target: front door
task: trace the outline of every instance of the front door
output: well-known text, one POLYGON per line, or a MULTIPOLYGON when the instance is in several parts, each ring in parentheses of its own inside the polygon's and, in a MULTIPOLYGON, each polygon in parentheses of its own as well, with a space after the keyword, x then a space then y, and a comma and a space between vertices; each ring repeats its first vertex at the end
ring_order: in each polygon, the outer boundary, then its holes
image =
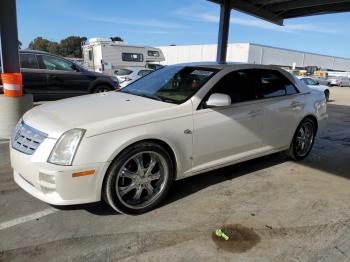
POLYGON ((74 67, 72 62, 52 56, 48 55, 38 55, 39 64, 42 68, 46 70, 47 74, 47 80, 48 84, 47 93, 47 100, 52 100, 61 99, 74 96, 86 94, 88 93, 90 80, 86 75, 81 72, 76 71, 74 67))
POLYGON ((248 158, 259 153, 262 145, 262 122, 263 114, 262 103, 259 99, 258 101, 252 74, 253 70, 241 70, 231 72, 225 76, 210 90, 199 109, 194 112, 193 155, 193 173, 219 167, 238 160, 248 158), (220 93, 230 95, 232 106, 212 108, 206 108, 205 102, 212 93, 220 93))

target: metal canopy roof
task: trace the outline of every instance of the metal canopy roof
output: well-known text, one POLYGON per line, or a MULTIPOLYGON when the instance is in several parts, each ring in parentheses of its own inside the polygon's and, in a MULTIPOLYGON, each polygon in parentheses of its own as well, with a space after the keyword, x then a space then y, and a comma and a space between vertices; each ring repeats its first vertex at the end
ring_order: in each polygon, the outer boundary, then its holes
MULTIPOLYGON (((282 26, 284 19, 308 16, 350 11, 350 0, 230 0, 230 5, 231 9, 234 9, 257 17, 282 26)), ((222 4, 224 0, 209 0, 209 1, 222 4)))

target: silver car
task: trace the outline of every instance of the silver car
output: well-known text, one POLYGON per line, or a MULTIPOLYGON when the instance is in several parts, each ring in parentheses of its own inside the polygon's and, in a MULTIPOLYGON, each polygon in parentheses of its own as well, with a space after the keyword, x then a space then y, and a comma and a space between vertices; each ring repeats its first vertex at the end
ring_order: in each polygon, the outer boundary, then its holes
POLYGON ((342 87, 345 86, 350 87, 350 79, 347 77, 333 77, 329 79, 331 87, 332 86, 338 86, 342 87))

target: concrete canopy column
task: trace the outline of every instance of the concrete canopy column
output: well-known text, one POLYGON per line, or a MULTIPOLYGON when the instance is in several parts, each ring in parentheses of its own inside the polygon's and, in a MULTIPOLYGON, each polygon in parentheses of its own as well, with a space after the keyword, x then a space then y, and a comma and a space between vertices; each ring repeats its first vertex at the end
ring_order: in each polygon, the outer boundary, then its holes
MULTIPOLYGON (((0 21, 1 43, 1 49, 2 73, 20 73, 20 68, 18 48, 17 15, 16 17, 16 0, 0 0, 0 21)), ((23 113, 32 107, 33 103, 32 95, 26 95, 19 97, 5 97, 4 95, 0 95, 0 139, 8 139, 11 135, 13 129, 23 113)))
POLYGON ((230 5, 230 0, 223 0, 221 4, 220 5, 220 15, 219 30, 218 35, 217 56, 217 62, 220 63, 225 63, 226 61, 227 48, 229 31, 230 17, 231 8, 230 5))

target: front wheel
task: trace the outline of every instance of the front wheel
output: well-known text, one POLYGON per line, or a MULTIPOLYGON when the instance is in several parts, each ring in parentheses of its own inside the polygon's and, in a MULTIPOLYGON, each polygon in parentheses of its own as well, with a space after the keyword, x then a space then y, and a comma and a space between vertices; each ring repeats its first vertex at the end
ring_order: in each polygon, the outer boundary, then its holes
POLYGON ((101 93, 105 92, 112 91, 112 88, 110 86, 106 85, 101 85, 97 86, 97 87, 93 89, 93 93, 101 93))
POLYGON ((325 90, 324 92, 327 103, 329 100, 330 94, 329 90, 325 90))
POLYGON ((130 214, 138 214, 146 212, 152 209, 162 201, 170 188, 174 175, 174 169, 173 164, 168 152, 161 145, 151 142, 143 142, 132 145, 125 150, 113 161, 106 174, 103 189, 103 197, 110 206, 118 212, 130 214))
POLYGON ((301 160, 305 158, 310 152, 311 151, 316 133, 316 127, 314 122, 309 118, 305 118, 299 125, 294 135, 289 151, 289 155, 295 160, 301 160))

